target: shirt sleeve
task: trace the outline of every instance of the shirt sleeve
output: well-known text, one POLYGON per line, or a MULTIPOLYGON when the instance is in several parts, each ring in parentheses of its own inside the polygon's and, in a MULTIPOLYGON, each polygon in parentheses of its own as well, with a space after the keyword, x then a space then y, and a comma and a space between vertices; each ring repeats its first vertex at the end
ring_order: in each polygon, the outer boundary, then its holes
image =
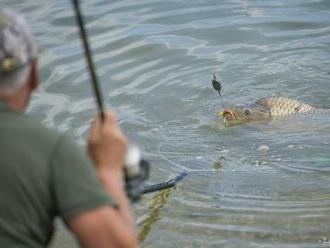
POLYGON ((101 184, 97 176, 96 171, 89 157, 84 150, 66 136, 61 136, 56 145, 50 162, 51 164, 51 180, 57 211, 60 216, 66 220, 74 216, 89 210, 104 206, 117 206, 115 202, 101 184))

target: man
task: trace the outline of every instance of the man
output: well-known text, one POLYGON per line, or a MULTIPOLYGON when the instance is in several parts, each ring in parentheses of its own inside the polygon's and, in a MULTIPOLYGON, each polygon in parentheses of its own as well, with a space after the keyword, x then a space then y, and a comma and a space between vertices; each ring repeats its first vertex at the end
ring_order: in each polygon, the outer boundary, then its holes
POLYGON ((56 216, 62 217, 83 247, 136 247, 137 243, 132 212, 124 190, 123 173, 123 162, 127 146, 125 138, 116 122, 115 115, 110 112, 106 114, 104 123, 100 123, 99 117, 95 119, 90 131, 88 146, 89 156, 66 137, 46 128, 23 113, 29 102, 31 94, 38 86, 38 80, 37 47, 29 30, 23 18, 13 12, 6 10, 0 10, 0 247, 44 247, 48 245, 53 233, 53 221, 56 216))

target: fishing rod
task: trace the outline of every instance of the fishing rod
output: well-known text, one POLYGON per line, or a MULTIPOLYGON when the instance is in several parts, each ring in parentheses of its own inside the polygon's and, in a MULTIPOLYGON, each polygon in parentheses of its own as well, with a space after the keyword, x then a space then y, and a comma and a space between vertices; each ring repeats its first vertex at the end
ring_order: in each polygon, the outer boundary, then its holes
POLYGON ((93 60, 92 51, 89 46, 88 38, 87 36, 87 32, 85 28, 84 22, 79 5, 79 0, 73 0, 73 5, 75 10, 76 16, 76 18, 80 31, 81 38, 84 49, 86 59, 88 68, 90 73, 91 80, 93 88, 93 91, 95 95, 96 102, 101 116, 101 120, 104 121, 105 116, 104 114, 104 110, 103 99, 99 85, 99 81, 96 72, 93 60))
MULTIPOLYGON (((188 174, 185 172, 181 173, 180 175, 164 183, 157 184, 153 185, 145 186, 145 182, 149 175, 150 167, 149 162, 141 158, 141 154, 139 149, 135 146, 129 146, 126 156, 124 169, 125 173, 126 191, 129 198, 133 201, 138 200, 142 194, 154 192, 173 187, 188 174)), ((95 66, 93 59, 92 52, 89 45, 88 38, 87 30, 85 28, 83 16, 79 4, 79 0, 72 0, 73 5, 78 26, 79 26, 80 34, 91 79, 92 83, 92 87, 95 97, 97 105, 99 111, 101 116, 101 119, 103 122, 105 117, 104 112, 103 98, 101 93, 100 86, 96 71, 95 66)))
POLYGON ((186 172, 182 172, 182 173, 175 177, 163 183, 161 183, 153 185, 149 185, 145 186, 142 193, 145 194, 154 192, 170 188, 174 187, 180 181, 189 174, 186 172))

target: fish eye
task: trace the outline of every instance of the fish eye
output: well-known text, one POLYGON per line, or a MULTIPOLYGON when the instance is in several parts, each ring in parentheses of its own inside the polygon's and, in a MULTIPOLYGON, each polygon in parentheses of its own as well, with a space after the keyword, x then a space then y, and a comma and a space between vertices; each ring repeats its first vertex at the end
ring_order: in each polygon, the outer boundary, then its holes
POLYGON ((247 109, 244 111, 245 115, 250 115, 251 113, 252 112, 248 109, 247 109))

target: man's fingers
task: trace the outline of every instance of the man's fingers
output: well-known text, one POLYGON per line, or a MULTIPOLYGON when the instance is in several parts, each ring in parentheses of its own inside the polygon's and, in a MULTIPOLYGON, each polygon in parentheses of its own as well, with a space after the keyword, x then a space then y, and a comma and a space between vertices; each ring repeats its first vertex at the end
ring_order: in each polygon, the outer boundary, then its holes
POLYGON ((106 123, 111 122, 109 123, 115 122, 113 123, 117 122, 117 116, 114 112, 110 112, 109 110, 109 112, 105 112, 104 114, 105 118, 105 121, 106 123))
POLYGON ((89 134, 89 141, 91 142, 96 140, 99 135, 101 126, 101 117, 99 113, 97 113, 97 114, 94 118, 93 122, 92 122, 89 134))
POLYGON ((104 121, 101 120, 101 116, 100 113, 97 114, 94 119, 92 123, 89 135, 89 140, 92 141, 96 139, 105 132, 116 132, 119 128, 117 125, 117 117, 115 113, 110 111, 104 113, 104 121))

